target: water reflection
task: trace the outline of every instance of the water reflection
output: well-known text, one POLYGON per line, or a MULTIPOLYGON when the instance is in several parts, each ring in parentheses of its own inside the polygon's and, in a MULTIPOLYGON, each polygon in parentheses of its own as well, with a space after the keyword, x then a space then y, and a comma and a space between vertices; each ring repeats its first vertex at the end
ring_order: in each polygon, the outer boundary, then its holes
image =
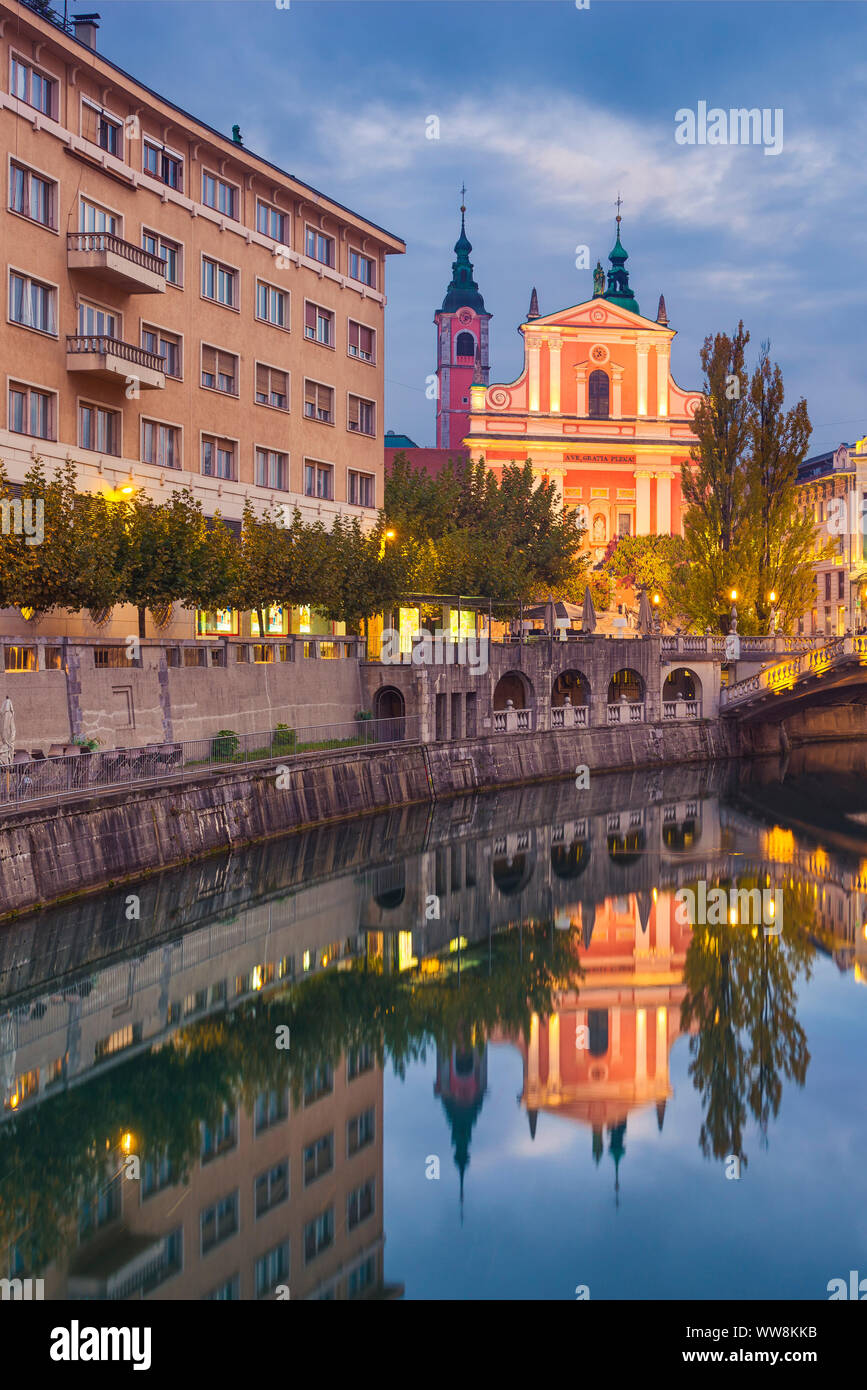
POLYGON ((848 774, 817 831, 803 820, 813 772, 807 754, 786 766, 702 767, 598 778, 586 792, 564 783, 390 813, 216 859, 13 925, 0 938, 0 1241, 13 1276, 38 1275, 53 1298, 355 1298, 400 1296, 402 1275, 388 1283, 384 1262, 384 1150, 389 1125, 382 1075, 386 1064, 415 1089, 435 1062, 432 1097, 447 1122, 461 1206, 474 1142, 488 1100, 491 1057, 505 1048, 518 1057, 523 1075, 517 1101, 532 1145, 543 1113, 587 1133, 587 1162, 609 1166, 611 1191, 618 1201, 629 1128, 647 1110, 662 1134, 672 1097, 671 1049, 683 1037, 702 1115, 691 1140, 708 1162, 734 1154, 749 1165, 752 1128, 766 1146, 789 1092, 804 1087, 811 1056, 797 1004, 820 954, 863 979, 867 830, 857 818, 867 807, 848 774), (675 893, 697 882, 783 890, 784 927, 778 936, 740 921, 691 926, 678 920, 675 893))

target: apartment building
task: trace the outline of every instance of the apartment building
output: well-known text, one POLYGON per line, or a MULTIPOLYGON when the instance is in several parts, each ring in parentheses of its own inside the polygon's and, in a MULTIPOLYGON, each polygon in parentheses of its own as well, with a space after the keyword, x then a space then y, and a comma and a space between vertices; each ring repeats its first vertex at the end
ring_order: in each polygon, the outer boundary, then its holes
MULTIPOLYGON (((23 3, 0 1, 0 123, 5 151, 5 195, 0 223, 6 309, 0 320, 4 374, 0 421, 0 453, 12 482, 20 482, 35 456, 50 465, 73 458, 81 490, 102 490, 116 498, 142 487, 158 501, 189 484, 208 514, 239 521, 246 497, 263 505, 299 507, 306 520, 329 523, 340 513, 370 522, 383 499, 383 353, 386 257, 406 250, 403 241, 243 147, 239 128, 224 136, 155 93, 96 51, 97 17, 64 23, 23 3)), ((106 627, 84 615, 63 629, 91 636, 106 627)), ((224 615, 214 624, 219 631, 237 630, 237 620, 224 615)), ((292 631, 291 615, 277 615, 273 631, 292 631)), ((6 613, 3 627, 16 631, 17 617, 6 613)))
POLYGON ((799 468, 797 477, 799 510, 813 518, 819 529, 814 567, 816 586, 811 609, 799 619, 799 631, 810 635, 841 636, 847 631, 863 631, 867 625, 867 440, 861 439, 851 446, 843 443, 836 448, 807 458, 799 468), (829 544, 833 547, 830 555, 822 554, 829 544))

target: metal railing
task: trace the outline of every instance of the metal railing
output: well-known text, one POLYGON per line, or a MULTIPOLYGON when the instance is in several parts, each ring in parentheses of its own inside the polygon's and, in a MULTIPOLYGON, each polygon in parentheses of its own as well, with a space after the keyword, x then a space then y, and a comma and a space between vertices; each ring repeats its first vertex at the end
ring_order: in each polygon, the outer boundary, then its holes
POLYGON ((71 232, 66 234, 68 252, 111 252, 144 269, 165 278, 166 264, 161 258, 111 233, 103 232, 71 232))
POLYGON ((26 804, 74 797, 178 779, 199 773, 259 763, 289 764, 303 755, 316 752, 418 742, 420 732, 418 715, 391 718, 347 721, 339 723, 272 730, 264 733, 239 734, 228 731, 196 740, 90 752, 70 745, 62 756, 34 757, 18 751, 11 767, 0 767, 0 816, 26 804))

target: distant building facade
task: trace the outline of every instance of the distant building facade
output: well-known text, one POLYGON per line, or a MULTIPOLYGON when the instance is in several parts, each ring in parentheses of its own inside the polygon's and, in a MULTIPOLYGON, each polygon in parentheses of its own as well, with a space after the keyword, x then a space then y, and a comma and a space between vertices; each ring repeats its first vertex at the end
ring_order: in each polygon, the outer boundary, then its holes
POLYGON ((811 514, 820 531, 816 547, 814 599, 810 609, 799 621, 799 631, 809 634, 841 635, 867 628, 867 519, 862 520, 862 513, 867 514, 867 441, 867 437, 852 445, 842 443, 837 448, 807 458, 798 470, 799 507, 803 513, 811 514), (820 552, 830 543, 835 547, 830 557, 822 556, 820 552))

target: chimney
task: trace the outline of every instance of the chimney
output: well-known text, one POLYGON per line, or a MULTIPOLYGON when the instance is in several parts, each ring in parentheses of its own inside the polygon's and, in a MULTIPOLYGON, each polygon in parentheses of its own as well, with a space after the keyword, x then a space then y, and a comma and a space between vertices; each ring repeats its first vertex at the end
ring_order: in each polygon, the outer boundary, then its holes
POLYGON ((99 26, 100 15, 95 13, 72 16, 72 23, 74 27, 76 39, 91 49, 96 51, 96 32, 99 26))

